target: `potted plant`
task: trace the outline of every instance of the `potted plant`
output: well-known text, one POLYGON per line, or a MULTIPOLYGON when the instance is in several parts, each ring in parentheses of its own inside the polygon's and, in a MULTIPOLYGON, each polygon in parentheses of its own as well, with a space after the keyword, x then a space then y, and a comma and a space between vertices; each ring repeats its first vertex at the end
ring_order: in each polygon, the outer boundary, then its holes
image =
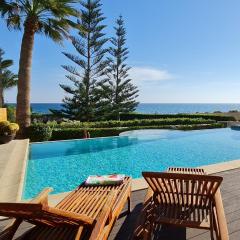
POLYGON ((16 134, 19 129, 19 128, 18 124, 14 123, 10 123, 9 121, 1 121, 0 124, 0 144, 8 143, 9 142, 15 138, 16 134))

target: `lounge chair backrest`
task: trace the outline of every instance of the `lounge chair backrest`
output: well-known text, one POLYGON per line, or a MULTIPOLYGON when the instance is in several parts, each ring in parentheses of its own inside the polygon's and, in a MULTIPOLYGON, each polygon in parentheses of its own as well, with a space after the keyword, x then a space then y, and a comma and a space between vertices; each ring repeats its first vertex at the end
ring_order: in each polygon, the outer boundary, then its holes
MULTIPOLYGON (((48 190, 39 195, 37 198, 29 203, 0 203, 0 216, 12 217, 26 221, 35 224, 42 224, 52 226, 74 225, 85 224, 90 225, 94 223, 94 218, 90 217, 85 214, 78 213, 70 211, 61 210, 60 208, 53 208, 48 205, 47 196, 48 190)), ((93 192, 91 196, 89 196, 89 201, 84 205, 96 202, 92 207, 92 216, 94 216, 100 212, 102 208, 106 203, 112 208, 117 195, 117 190, 113 190, 109 191, 105 191, 104 193, 101 191, 93 192), (109 202, 112 198, 114 201, 111 201, 111 205, 109 202)), ((71 208, 75 211, 79 208, 79 203, 81 203, 83 199, 80 197, 78 198, 72 198, 69 204, 71 208)))
POLYGON ((162 204, 167 204, 182 205, 190 207, 199 206, 204 207, 208 207, 213 201, 214 196, 222 181, 222 177, 216 176, 189 174, 170 173, 162 172, 142 172, 143 176, 146 180, 150 186, 154 193, 154 199, 162 204))
POLYGON ((68 212, 62 211, 58 209, 44 206, 42 204, 34 203, 0 203, 0 216, 11 217, 18 218, 24 220, 33 224, 42 224, 51 226, 70 225, 78 225, 81 223, 92 224, 94 220, 86 216, 78 214, 73 214, 68 212))

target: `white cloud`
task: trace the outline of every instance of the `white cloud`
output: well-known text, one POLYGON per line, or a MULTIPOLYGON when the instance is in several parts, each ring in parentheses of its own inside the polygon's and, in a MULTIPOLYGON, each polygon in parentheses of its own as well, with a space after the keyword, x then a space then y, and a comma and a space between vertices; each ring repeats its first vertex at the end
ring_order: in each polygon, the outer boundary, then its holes
POLYGON ((129 72, 131 78, 135 81, 158 81, 169 80, 173 78, 172 74, 171 74, 166 70, 159 69, 155 68, 147 67, 132 67, 130 71, 129 72))

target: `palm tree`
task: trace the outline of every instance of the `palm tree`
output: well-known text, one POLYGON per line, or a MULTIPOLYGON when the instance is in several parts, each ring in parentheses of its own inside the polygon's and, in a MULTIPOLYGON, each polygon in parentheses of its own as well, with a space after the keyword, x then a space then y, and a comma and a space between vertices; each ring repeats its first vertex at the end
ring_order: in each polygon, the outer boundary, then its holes
POLYGON ((12 65, 13 65, 13 61, 9 59, 5 59, 4 61, 3 56, 5 54, 3 50, 1 48, 0 50, 0 108, 3 107, 4 103, 3 94, 3 80, 4 76, 3 75, 5 70, 12 65))
POLYGON ((9 29, 15 29, 19 30, 23 29, 23 33, 19 63, 18 82, 17 108, 16 117, 23 133, 25 128, 30 125, 30 81, 31 75, 32 55, 34 43, 34 37, 37 32, 45 35, 50 38, 55 42, 61 43, 66 36, 67 38, 70 27, 74 25, 72 21, 69 20, 69 17, 79 15, 77 11, 73 6, 76 0, 15 0, 11 1, 5 0, 0 0, 0 12, 2 17, 4 18, 9 29))
POLYGON ((10 71, 10 70, 6 69, 8 70, 4 70, 2 76, 2 85, 3 89, 2 100, 3 106, 5 102, 4 99, 4 91, 12 88, 16 86, 18 81, 18 76, 10 71))

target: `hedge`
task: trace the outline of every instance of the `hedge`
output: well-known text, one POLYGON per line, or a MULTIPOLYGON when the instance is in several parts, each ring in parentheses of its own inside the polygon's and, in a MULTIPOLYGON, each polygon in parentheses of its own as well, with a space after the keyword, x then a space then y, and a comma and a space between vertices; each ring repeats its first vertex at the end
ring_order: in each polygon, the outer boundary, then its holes
MULTIPOLYGON (((172 118, 188 118, 193 119, 197 118, 210 119, 217 121, 236 121, 235 117, 233 116, 227 116, 221 115, 217 113, 206 114, 202 113, 190 114, 162 114, 153 114, 133 113, 121 113, 121 118, 120 116, 121 121, 148 119, 161 119, 172 118)), ((46 123, 50 121, 56 121, 59 123, 63 121, 63 118, 56 116, 52 114, 37 114, 33 113, 31 117, 33 122, 46 123)))
POLYGON ((164 119, 142 119, 138 120, 120 121, 110 121, 90 122, 83 122, 75 121, 63 122, 59 124, 55 124, 49 123, 47 124, 52 125, 58 128, 108 128, 121 127, 148 126, 152 126, 175 125, 179 125, 200 124, 210 124, 215 123, 215 120, 209 119, 197 118, 193 119, 189 118, 166 118, 164 119))
POLYGON ((231 116, 224 116, 217 114, 151 114, 133 113, 121 113, 120 118, 123 121, 138 119, 158 119, 163 118, 161 119, 172 118, 197 118, 210 119, 218 121, 236 121, 235 117, 231 116))
POLYGON ((187 126, 181 125, 183 126, 177 126, 177 130, 194 130, 209 129, 220 128, 224 128, 226 127, 225 124, 221 123, 215 123, 211 124, 207 124, 191 125, 185 125, 187 126))
POLYGON ((32 125, 27 128, 27 135, 29 139, 33 142, 37 142, 46 141, 50 140, 50 139, 52 136, 52 128, 49 126, 45 124, 40 124, 36 125, 32 125))
POLYGON ((70 129, 64 128, 66 129, 55 129, 53 130, 51 140, 60 140, 75 139, 79 139, 83 138, 84 134, 83 131, 86 130, 90 133, 91 138, 101 137, 114 136, 118 136, 121 132, 125 131, 123 129, 119 128, 106 128, 88 129, 84 129, 68 128, 70 129))
POLYGON ((202 124, 184 125, 172 126, 168 125, 156 126, 139 126, 123 128, 93 128, 85 129, 75 128, 53 129, 51 140, 59 140, 76 139, 83 138, 83 131, 86 130, 90 133, 91 138, 99 137, 116 136, 117 136, 122 132, 134 130, 147 129, 165 129, 184 130, 188 130, 205 129, 220 128, 224 127, 224 124, 220 123, 213 123, 209 124, 202 124))

